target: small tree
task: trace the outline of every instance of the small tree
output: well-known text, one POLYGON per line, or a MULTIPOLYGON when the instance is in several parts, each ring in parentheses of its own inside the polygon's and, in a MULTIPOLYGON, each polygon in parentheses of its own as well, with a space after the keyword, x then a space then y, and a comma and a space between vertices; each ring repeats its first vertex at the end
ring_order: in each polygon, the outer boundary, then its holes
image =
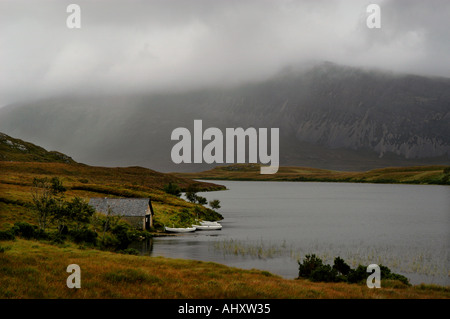
POLYGON ((338 272, 333 268, 329 265, 321 265, 312 271, 309 277, 310 280, 316 282, 335 282, 339 281, 338 274, 338 272))
POLYGON ((310 255, 306 255, 304 260, 303 261, 303 262, 298 261, 299 265, 299 277, 309 278, 313 272, 315 270, 323 266, 323 261, 314 254, 310 255))
POLYGON ((186 196, 187 200, 188 200, 193 203, 197 203, 198 198, 196 194, 196 192, 192 191, 188 191, 187 193, 186 191, 186 196))
POLYGON ((114 215, 110 207, 108 207, 108 209, 107 214, 100 217, 99 219, 103 234, 102 235, 102 241, 103 243, 105 239, 105 235, 108 230, 112 229, 117 225, 121 218, 121 216, 119 215, 114 215))
POLYGON ((54 177, 50 180, 51 188, 51 192, 53 196, 53 200, 54 200, 52 209, 50 212, 51 216, 51 220, 56 223, 60 235, 65 228, 67 231, 67 225, 70 220, 69 212, 68 212, 66 203, 64 199, 65 197, 64 193, 68 190, 63 186, 62 181, 58 177, 54 177))
POLYGON ((59 195, 63 194, 67 190, 63 185, 62 181, 57 177, 53 177, 50 182, 51 182, 51 188, 54 195, 59 195))
POLYGON ((193 185, 189 185, 186 191, 186 199, 191 202, 193 203, 197 203, 198 199, 197 194, 196 196, 197 190, 193 185))
POLYGON ((338 256, 338 257, 335 258, 333 268, 334 269, 339 273, 345 276, 347 276, 349 273, 351 269, 351 268, 343 259, 338 256))
POLYGON ((67 230, 67 226, 70 220, 69 212, 67 208, 67 203, 63 201, 63 200, 59 198, 54 200, 54 204, 51 213, 51 219, 54 224, 56 224, 59 234, 62 234, 64 230, 67 230))
POLYGON ((181 190, 178 185, 171 182, 168 183, 170 184, 165 185, 163 189, 166 193, 180 197, 181 195, 181 190))
POLYGON ((221 208, 220 204, 220 200, 216 199, 215 199, 211 201, 209 201, 209 206, 214 210, 220 209, 221 208))
POLYGON ((61 218, 64 194, 66 190, 59 178, 55 177, 50 180, 46 178, 34 178, 32 192, 32 197, 34 208, 37 213, 38 224, 41 231, 45 231, 51 219, 57 218, 57 219, 61 218))
POLYGON ((207 199, 204 197, 196 195, 197 203, 201 205, 206 205, 207 203, 207 199))
POLYGON ((66 210, 67 216, 69 220, 76 223, 76 230, 78 230, 84 225, 88 223, 95 212, 94 208, 80 198, 76 197, 71 200, 73 201, 68 202, 65 208, 66 210))

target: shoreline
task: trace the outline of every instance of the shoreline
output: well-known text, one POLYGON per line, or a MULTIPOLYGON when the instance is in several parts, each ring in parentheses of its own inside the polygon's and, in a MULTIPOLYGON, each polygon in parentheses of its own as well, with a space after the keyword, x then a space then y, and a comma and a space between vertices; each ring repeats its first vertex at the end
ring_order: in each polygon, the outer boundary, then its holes
POLYGON ((5 252, 0 253, 0 260, 4 266, 4 275, 0 279, 0 298, 14 299, 23 298, 52 299, 56 298, 69 299, 77 298, 86 299, 120 299, 124 298, 141 299, 182 299, 186 298, 203 299, 266 299, 270 298, 281 299, 345 299, 349 298, 364 299, 450 299, 450 287, 427 284, 406 286, 396 281, 384 280, 380 289, 370 289, 362 284, 312 282, 306 279, 285 279, 266 271, 254 269, 250 270, 227 266, 219 263, 161 257, 133 256, 92 249, 80 249, 73 245, 57 246, 37 241, 18 239, 19 240, 2 242, 2 247, 6 246, 5 252), (65 270, 68 264, 79 264, 82 273, 80 289, 67 289, 66 280, 69 275, 65 270), (25 279, 33 273, 33 281, 25 279), (46 254, 47 258, 41 258, 42 253, 46 254), (210 289, 212 285, 218 289, 210 289))
POLYGON ((214 181, 267 181, 274 182, 278 181, 287 182, 314 182, 347 183, 386 184, 417 185, 440 185, 445 186, 450 185, 450 166, 444 165, 399 167, 389 167, 359 172, 336 171, 306 167, 282 166, 276 174, 270 175, 263 175, 259 174, 259 164, 236 164, 227 166, 219 166, 207 171, 192 173, 169 173, 175 176, 197 180, 214 181))

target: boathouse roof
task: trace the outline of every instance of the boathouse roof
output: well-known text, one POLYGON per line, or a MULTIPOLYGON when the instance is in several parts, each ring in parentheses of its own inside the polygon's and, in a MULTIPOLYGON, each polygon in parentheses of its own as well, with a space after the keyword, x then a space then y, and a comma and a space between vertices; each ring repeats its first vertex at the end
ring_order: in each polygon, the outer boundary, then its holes
POLYGON ((133 216, 140 217, 140 216, 144 217, 145 215, 150 213, 150 198, 126 198, 122 199, 112 198, 91 198, 89 201, 89 205, 93 206, 97 212, 101 212, 108 215, 108 209, 112 215, 118 215, 126 217, 133 216))

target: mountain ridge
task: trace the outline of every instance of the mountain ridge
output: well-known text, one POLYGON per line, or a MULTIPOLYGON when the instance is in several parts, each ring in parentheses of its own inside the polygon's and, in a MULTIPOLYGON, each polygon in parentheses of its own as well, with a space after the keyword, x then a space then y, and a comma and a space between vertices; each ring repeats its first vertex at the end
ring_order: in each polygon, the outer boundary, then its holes
POLYGON ((65 154, 55 151, 49 151, 35 144, 14 138, 1 132, 0 133, 0 161, 10 161, 33 162, 51 162, 71 164, 77 163, 73 159, 65 154))
POLYGON ((44 100, 20 104, 0 109, 0 128, 8 133, 66 153, 77 154, 79 161, 95 165, 127 166, 134 165, 147 167, 161 171, 197 171, 211 168, 215 165, 197 164, 173 164, 169 153, 175 143, 170 138, 172 130, 178 127, 185 127, 192 130, 194 119, 202 119, 205 127, 217 127, 223 130, 228 127, 280 127, 280 165, 301 166, 346 170, 363 170, 391 166, 449 164, 450 155, 450 79, 408 75, 397 75, 387 72, 365 70, 328 63, 324 63, 303 71, 288 71, 268 80, 232 87, 171 93, 81 97, 77 96, 52 97, 44 100))

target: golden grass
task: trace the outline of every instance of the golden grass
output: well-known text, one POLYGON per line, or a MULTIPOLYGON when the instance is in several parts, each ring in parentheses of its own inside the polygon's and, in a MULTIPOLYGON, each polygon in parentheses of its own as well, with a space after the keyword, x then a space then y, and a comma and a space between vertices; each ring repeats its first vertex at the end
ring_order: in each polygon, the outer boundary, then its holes
MULTIPOLYGON (((216 184, 198 182, 186 179, 140 167, 117 168, 95 167, 82 164, 46 163, 34 162, 0 162, 0 229, 7 228, 5 224, 11 224, 20 221, 34 222, 34 216, 31 210, 26 205, 31 203, 32 199, 31 191, 33 178, 60 177, 68 190, 65 194, 68 199, 77 196, 87 200, 92 197, 135 197, 140 198, 151 197, 155 213, 155 222, 162 225, 175 218, 179 211, 185 208, 192 210, 194 205, 174 196, 167 194, 161 189, 170 182, 177 184, 182 188, 186 188, 192 185, 202 190, 213 190, 224 189, 224 187, 216 184)), ((217 220, 221 215, 217 214, 217 220)))
POLYGON ((73 244, 59 247, 36 241, 29 241, 19 240, 0 243, 6 250, 0 254, 0 298, 164 298, 168 299, 185 298, 205 299, 214 298, 218 299, 265 298, 293 299, 302 298, 445 298, 450 298, 450 288, 420 285, 422 286, 407 287, 393 283, 382 283, 382 289, 370 289, 363 285, 353 285, 342 283, 314 283, 307 280, 287 280, 263 271, 238 269, 214 263, 156 257, 123 255, 88 249, 79 249, 73 244), (69 275, 65 270, 69 264, 78 264, 81 269, 81 289, 68 289, 65 281, 69 275))
POLYGON ((419 184, 450 184, 444 178, 444 169, 450 166, 425 166, 403 167, 396 167, 377 169, 364 172, 353 172, 335 171, 322 169, 302 167, 280 167, 276 174, 268 175, 264 175, 260 174, 260 164, 235 164, 233 165, 217 167, 208 171, 192 173, 172 173, 177 176, 187 178, 218 180, 249 180, 272 181, 309 181, 332 182, 354 182, 377 183, 396 183, 419 184))

